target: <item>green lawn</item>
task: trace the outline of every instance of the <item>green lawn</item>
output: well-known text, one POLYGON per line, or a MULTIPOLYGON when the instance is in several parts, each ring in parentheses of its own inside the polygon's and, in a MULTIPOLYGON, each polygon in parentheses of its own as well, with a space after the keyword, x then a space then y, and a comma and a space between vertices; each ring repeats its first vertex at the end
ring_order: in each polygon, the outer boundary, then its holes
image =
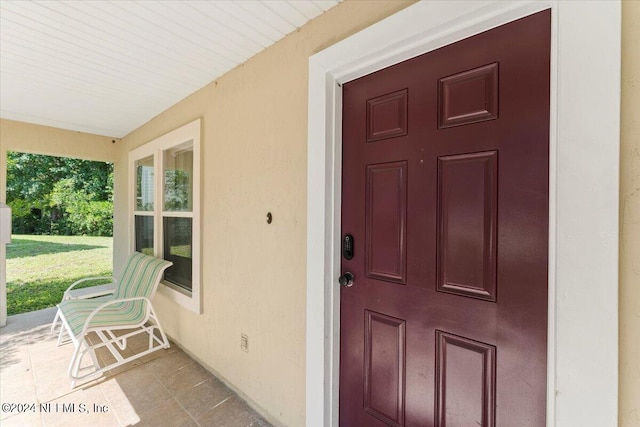
MULTIPOLYGON (((12 235, 12 244, 7 245, 7 311, 9 315, 32 311, 54 306, 59 303, 66 288, 75 281, 83 277, 112 275, 112 237, 12 235)), ((94 282, 88 285, 98 284, 94 282)))

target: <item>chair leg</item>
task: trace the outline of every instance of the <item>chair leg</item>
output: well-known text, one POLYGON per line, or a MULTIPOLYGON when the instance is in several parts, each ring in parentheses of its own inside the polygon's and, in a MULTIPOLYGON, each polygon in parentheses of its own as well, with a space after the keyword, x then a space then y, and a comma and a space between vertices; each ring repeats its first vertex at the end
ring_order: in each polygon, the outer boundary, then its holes
POLYGON ((53 335, 55 330, 55 328, 60 318, 60 313, 59 309, 58 309, 55 316, 51 326, 51 332, 50 330, 51 335, 53 335))
POLYGON ((161 334, 163 343, 162 348, 167 349, 170 347, 169 341, 163 329, 157 316, 156 316, 152 306, 150 306, 150 317, 154 322, 156 326, 159 330, 161 334))
POLYGON ((78 380, 83 380, 88 376, 98 372, 100 369, 96 354, 92 346, 87 343, 85 336, 83 338, 77 341, 74 351, 68 370, 68 374, 71 379, 71 388, 74 388, 78 380), (82 360, 87 351, 89 352, 94 372, 89 374, 85 374, 80 378, 80 369, 88 369, 92 367, 88 367, 82 368, 82 360), (83 345, 87 349, 83 352, 83 345))
POLYGON ((95 371, 98 371, 100 367, 98 361, 97 356, 93 347, 91 346, 89 347, 88 348, 89 352, 95 371))
POLYGON ((71 388, 74 388, 76 382, 75 380, 78 376, 81 358, 81 349, 83 340, 81 340, 75 343, 75 347, 74 351, 68 370, 68 376, 72 379, 71 384, 71 388))
POLYGON ((68 336, 70 336, 63 322, 60 327, 60 329, 57 342, 57 346, 58 346, 62 345, 63 337, 66 331, 68 336))

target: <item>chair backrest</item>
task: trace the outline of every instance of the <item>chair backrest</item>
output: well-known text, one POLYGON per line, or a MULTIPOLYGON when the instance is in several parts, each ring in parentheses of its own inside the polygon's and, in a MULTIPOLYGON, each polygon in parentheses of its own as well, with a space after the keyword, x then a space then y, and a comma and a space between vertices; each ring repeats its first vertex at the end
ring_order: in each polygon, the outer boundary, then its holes
POLYGON ((117 283, 114 297, 117 299, 135 297, 143 297, 150 298, 154 295, 165 269, 171 266, 173 263, 156 257, 143 254, 138 252, 133 252, 129 257, 126 265, 117 283))

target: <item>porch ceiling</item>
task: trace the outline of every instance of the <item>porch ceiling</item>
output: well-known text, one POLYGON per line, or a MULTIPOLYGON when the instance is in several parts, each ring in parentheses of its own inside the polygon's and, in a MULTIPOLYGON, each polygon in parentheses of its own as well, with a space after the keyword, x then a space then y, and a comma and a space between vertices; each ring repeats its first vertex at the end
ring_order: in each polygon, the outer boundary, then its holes
POLYGON ((114 137, 122 137, 187 96, 248 59, 335 5, 341 0, 309 1, 305 0, 195 1, 34 1, 4 0, 0 2, 0 117, 9 119, 114 137))

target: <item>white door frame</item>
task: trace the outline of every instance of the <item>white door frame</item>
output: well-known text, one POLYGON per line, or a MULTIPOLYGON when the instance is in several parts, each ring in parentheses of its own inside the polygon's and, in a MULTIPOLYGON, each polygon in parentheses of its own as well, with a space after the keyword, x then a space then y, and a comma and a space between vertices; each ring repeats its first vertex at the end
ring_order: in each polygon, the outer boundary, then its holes
POLYGON ((337 279, 340 267, 341 144, 341 84, 415 56, 544 9, 552 8, 550 172, 549 292, 547 426, 617 426, 618 366, 618 244, 620 51, 621 9, 619 1, 565 2, 555 0, 497 1, 472 0, 419 2, 312 56, 309 60, 307 266, 306 426, 338 426, 340 295, 337 279))

